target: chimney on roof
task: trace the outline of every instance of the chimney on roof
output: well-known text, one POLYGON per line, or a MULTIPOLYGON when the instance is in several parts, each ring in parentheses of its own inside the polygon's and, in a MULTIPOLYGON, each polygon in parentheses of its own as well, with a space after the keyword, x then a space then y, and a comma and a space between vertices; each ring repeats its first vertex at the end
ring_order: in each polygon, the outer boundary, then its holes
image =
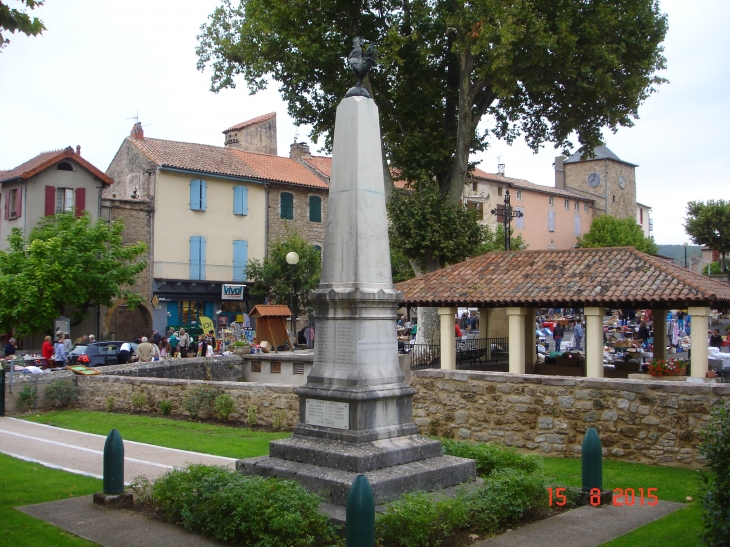
POLYGON ((129 136, 133 139, 143 141, 144 139, 144 133, 141 122, 136 122, 133 126, 129 136))
POLYGON ((273 155, 277 155, 277 142, 276 113, 272 112, 243 122, 223 131, 225 138, 224 144, 226 148, 233 148, 248 152, 260 153, 273 155))
POLYGON ((554 165, 555 173, 555 187, 561 189, 565 189, 565 183, 564 156, 555 157, 554 165))
POLYGON ((503 163, 499 163, 498 166, 498 174, 501 176, 505 176, 505 164, 503 163))
POLYGON ((307 158, 311 157, 310 149, 307 143, 301 142, 295 142, 290 145, 290 159, 300 162, 303 158, 307 158))
POLYGON ((80 153, 81 149, 80 145, 77 145, 76 150, 76 154, 80 156, 80 153))

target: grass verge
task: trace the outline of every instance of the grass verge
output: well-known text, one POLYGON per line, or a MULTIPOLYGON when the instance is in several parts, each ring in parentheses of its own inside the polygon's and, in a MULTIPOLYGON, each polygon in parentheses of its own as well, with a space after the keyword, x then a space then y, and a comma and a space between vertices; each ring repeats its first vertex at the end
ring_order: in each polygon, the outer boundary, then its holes
POLYGON ((60 529, 14 509, 16 507, 52 501, 91 494, 102 489, 102 481, 97 479, 48 468, 0 454, 0 527, 0 544, 27 547, 48 547, 49 545, 61 547, 92 547, 96 544, 65 532, 60 529))
POLYGON ((283 432, 272 433, 250 430, 241 428, 147 416, 78 410, 59 410, 22 417, 26 420, 47 425, 106 436, 112 428, 118 429, 123 439, 166 447, 192 451, 225 457, 244 458, 268 455, 268 443, 272 440, 288 437, 291 433, 283 432))

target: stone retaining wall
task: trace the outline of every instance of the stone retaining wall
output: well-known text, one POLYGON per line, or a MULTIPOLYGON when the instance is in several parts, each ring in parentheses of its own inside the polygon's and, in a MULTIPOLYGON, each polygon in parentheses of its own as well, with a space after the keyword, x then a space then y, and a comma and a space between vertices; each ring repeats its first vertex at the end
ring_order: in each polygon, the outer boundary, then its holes
POLYGON ((410 382, 418 391, 413 400, 414 420, 423 434, 436 434, 462 440, 487 441, 515 447, 524 452, 536 452, 548 456, 579 457, 584 432, 591 426, 598 430, 606 457, 633 462, 694 466, 703 463, 703 458, 697 449, 698 434, 709 417, 711 407, 716 404, 730 405, 730 385, 613 379, 595 379, 464 371, 418 370, 412 376, 410 382))
POLYGON ((105 375, 111 375, 179 379, 219 381, 245 381, 244 362, 240 356, 235 355, 209 358, 205 357, 197 357, 182 359, 170 359, 145 363, 135 363, 107 366, 97 368, 105 375))

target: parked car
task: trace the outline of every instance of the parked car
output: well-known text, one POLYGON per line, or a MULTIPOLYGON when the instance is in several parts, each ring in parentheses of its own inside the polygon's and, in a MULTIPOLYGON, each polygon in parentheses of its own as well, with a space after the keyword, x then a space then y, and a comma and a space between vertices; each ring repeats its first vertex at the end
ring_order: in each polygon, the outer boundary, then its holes
MULTIPOLYGON (((70 353, 70 364, 76 365, 77 364, 92 367, 112 365, 118 364, 119 349, 125 341, 102 341, 89 344, 76 346, 70 353)), ((137 344, 131 343, 132 347, 132 356, 136 351, 137 344)))

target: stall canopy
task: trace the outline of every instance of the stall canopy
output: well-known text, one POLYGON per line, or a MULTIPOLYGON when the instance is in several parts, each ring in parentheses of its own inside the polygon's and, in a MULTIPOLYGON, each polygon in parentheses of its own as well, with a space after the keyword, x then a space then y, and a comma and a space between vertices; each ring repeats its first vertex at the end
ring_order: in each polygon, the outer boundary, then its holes
POLYGON ((410 306, 443 307, 478 307, 483 308, 506 307, 600 307, 641 309, 646 308, 685 308, 691 306, 705 306, 723 309, 730 308, 730 286, 680 267, 669 261, 642 253, 630 247, 534 251, 492 252, 398 284, 396 288, 404 293, 403 304, 410 306))
POLYGON ((259 341, 268 341, 274 348, 276 352, 277 347, 286 343, 288 336, 286 326, 286 319, 293 314, 286 305, 256 305, 251 312, 249 316, 256 319, 256 336, 259 341))

